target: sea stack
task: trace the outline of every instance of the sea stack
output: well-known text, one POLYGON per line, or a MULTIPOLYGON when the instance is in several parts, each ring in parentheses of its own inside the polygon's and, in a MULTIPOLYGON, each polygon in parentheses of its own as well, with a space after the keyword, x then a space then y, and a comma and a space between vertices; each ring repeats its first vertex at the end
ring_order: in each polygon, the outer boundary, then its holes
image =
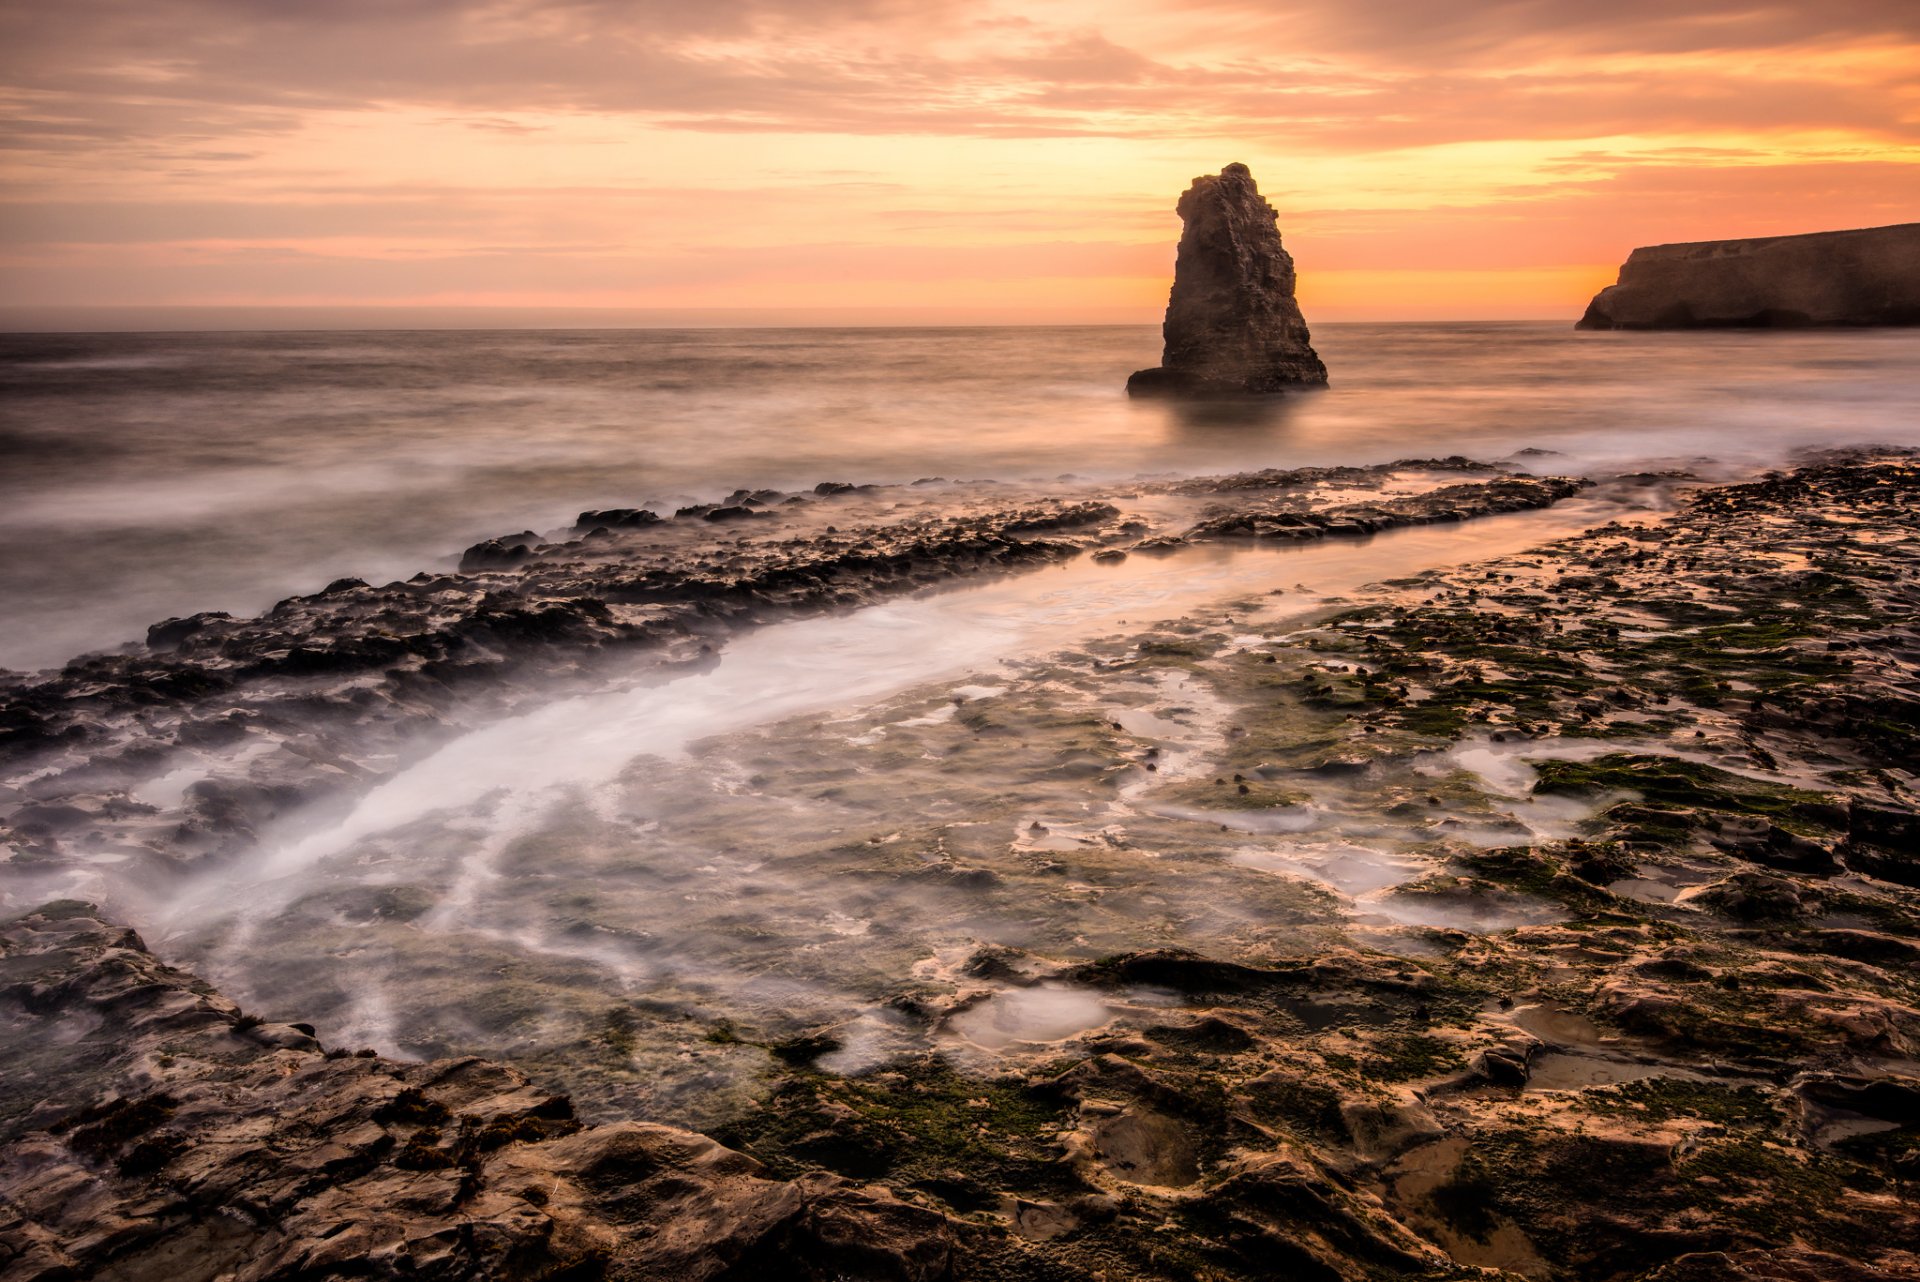
POLYGON ((1247 165, 1233 162, 1216 175, 1197 177, 1176 205, 1183 225, 1165 323, 1163 365, 1133 373, 1126 386, 1131 396, 1215 397, 1276 394, 1291 388, 1325 386, 1328 372, 1311 345, 1308 328, 1295 298, 1295 267, 1281 240, 1274 208, 1260 195, 1247 165))
POLYGON ((1886 227, 1762 238, 1670 244, 1635 249, 1621 269, 1618 283, 1599 291, 1576 327, 1591 330, 1920 325, 1920 222, 1886 227))

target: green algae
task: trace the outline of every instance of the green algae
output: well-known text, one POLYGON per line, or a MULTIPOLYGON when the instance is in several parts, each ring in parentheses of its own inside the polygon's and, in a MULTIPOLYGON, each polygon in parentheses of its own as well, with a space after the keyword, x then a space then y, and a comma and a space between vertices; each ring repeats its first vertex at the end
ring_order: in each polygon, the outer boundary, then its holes
POLYGON ((792 1073, 764 1105, 721 1127, 715 1137, 760 1159, 778 1174, 791 1176, 819 1166, 858 1179, 943 1182, 981 1192, 1014 1187, 1025 1192, 1072 1190, 1077 1181, 1059 1162, 1053 1139, 1070 1122, 1070 1109, 1059 1093, 965 1074, 932 1056, 896 1062, 858 1078, 841 1078, 803 1071, 792 1073))
POLYGON ((1833 798, 1827 794, 1756 780, 1707 765, 1663 755, 1619 753, 1589 761, 1545 760, 1534 762, 1539 778, 1533 790, 1539 794, 1633 792, 1655 806, 1764 817, 1789 828, 1822 830, 1826 827, 1813 816, 1833 809, 1833 798))
POLYGON ((1576 1102, 1583 1111, 1610 1116, 1622 1116, 1653 1123, 1662 1123, 1687 1118, 1735 1129, 1772 1130, 1783 1121, 1773 1091, 1749 1084, 1699 1081, 1673 1077, 1652 1077, 1643 1080, 1592 1088, 1580 1093, 1576 1102))

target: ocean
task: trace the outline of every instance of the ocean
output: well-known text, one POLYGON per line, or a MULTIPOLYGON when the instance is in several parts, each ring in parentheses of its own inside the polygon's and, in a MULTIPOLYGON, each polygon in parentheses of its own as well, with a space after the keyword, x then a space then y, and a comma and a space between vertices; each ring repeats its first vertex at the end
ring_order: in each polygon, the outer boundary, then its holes
POLYGON ((710 501, 738 487, 801 488, 828 480, 1117 478, 1452 454, 1498 459, 1525 448, 1561 451, 1555 470, 1608 466, 1748 468, 1783 460, 1794 447, 1867 441, 1920 444, 1920 331, 1588 335, 1560 324, 1323 324, 1314 337, 1333 374, 1332 388, 1264 403, 1187 406, 1130 402, 1121 391, 1128 371, 1158 361, 1153 327, 74 334, 0 334, 0 667, 31 670, 141 638, 149 622, 207 609, 247 614, 345 575, 378 581, 451 565, 465 546, 498 533, 565 528, 583 508, 710 501))

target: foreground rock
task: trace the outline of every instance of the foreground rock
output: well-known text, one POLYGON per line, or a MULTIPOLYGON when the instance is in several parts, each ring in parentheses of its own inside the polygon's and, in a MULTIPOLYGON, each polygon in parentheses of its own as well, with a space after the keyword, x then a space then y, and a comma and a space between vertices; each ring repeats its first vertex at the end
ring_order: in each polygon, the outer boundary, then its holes
POLYGON ((1164 323, 1165 347, 1161 366, 1136 372, 1128 379, 1128 394, 1136 396, 1230 396, 1275 393, 1298 387, 1326 385, 1327 369, 1311 345, 1308 328, 1296 301, 1294 261, 1282 245, 1275 210, 1259 194, 1247 166, 1237 163, 1226 166, 1218 176, 1198 176, 1176 206, 1183 223, 1170 299, 1164 323))
POLYGON ((251 1280, 301 1278, 570 1279, 947 1278, 953 1242, 945 1217, 829 1175, 777 1181, 751 1159, 688 1131, 635 1123, 582 1128, 567 1099, 536 1089, 515 1071, 472 1059, 412 1065, 324 1050, 304 1027, 260 1023, 190 976, 157 962, 134 932, 105 923, 86 905, 62 902, 6 924, 0 939, 0 1137, 0 1275, 13 1282, 99 1277, 251 1280))
POLYGON ((1576 328, 1592 330, 1920 325, 1920 222, 1886 227, 1777 237, 1672 244, 1635 249, 1622 268, 1618 282, 1595 296, 1576 328))
MULTIPOLYGON (((1920 466, 1872 454, 1695 492, 1677 511, 1370 588, 1293 613, 1268 594, 1006 673, 997 692, 929 698, 756 739, 752 779, 720 780, 729 814, 759 795, 779 803, 770 825, 704 829, 756 866, 780 860, 791 880, 728 875, 726 901, 703 918, 697 880, 640 880, 647 850, 623 833, 617 875, 584 820, 500 874, 502 903, 550 900, 571 939, 644 946, 682 917, 697 928, 670 951, 734 965, 730 931, 779 932, 782 976, 811 979, 807 951, 862 958, 871 1011, 800 1027, 696 1000, 667 972, 624 990, 605 972, 530 971, 478 935, 440 936, 434 962, 520 986, 524 1028, 559 1023, 576 985, 593 1033, 514 1063, 540 1081, 657 1081, 681 1065, 752 1061, 758 1089, 692 1134, 628 1121, 615 1095, 576 1094, 581 1116, 516 1074, 469 1059, 407 1065, 325 1051, 305 1028, 253 1021, 81 905, 54 905, 0 927, 0 1238, 5 1277, 537 1277, 904 1277, 1181 1282, 1243 1278, 1872 1282, 1920 1277, 1920 864, 1920 681, 1920 466), (821 939, 807 894, 888 929, 821 939), (918 920, 959 923, 937 949, 912 932, 918 920), (736 914, 743 890, 778 910, 736 914)), ((1206 508, 1193 536, 1289 538, 1289 514, 1358 521, 1355 469, 1322 469, 1178 483, 1206 508)), ((433 937, 420 918, 352 910, 346 883, 307 913, 260 921, 296 966, 309 936, 369 953, 433 937)), ((688 803, 723 753, 653 781, 688 803)), ((462 1019, 498 1016, 498 992, 459 989, 462 1019)), ((1467 502, 1430 474, 1433 505, 1467 502)), ((1503 504, 1512 477, 1467 496, 1503 504)), ((320 1017, 260 996, 285 1019, 320 1017)))

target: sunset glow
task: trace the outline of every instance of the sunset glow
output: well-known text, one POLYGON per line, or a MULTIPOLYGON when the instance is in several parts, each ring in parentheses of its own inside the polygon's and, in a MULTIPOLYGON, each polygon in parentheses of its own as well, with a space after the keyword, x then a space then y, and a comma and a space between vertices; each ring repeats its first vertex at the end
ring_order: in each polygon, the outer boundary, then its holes
POLYGON ((13 4, 0 15, 7 142, 0 291, 8 305, 253 305, 820 309, 1012 320, 1152 320, 1163 302, 1177 227, 1170 204, 1192 176, 1242 159, 1277 207, 1312 319, 1571 316, 1636 244, 1874 225, 1920 219, 1920 10, 1902 0, 1799 6, 1725 0, 1695 5, 1615 4, 1602 24, 1586 3, 1474 0, 1436 16, 1416 3, 899 4, 884 0, 687 5, 454 0, 331 4, 89 0, 59 7, 13 4))

